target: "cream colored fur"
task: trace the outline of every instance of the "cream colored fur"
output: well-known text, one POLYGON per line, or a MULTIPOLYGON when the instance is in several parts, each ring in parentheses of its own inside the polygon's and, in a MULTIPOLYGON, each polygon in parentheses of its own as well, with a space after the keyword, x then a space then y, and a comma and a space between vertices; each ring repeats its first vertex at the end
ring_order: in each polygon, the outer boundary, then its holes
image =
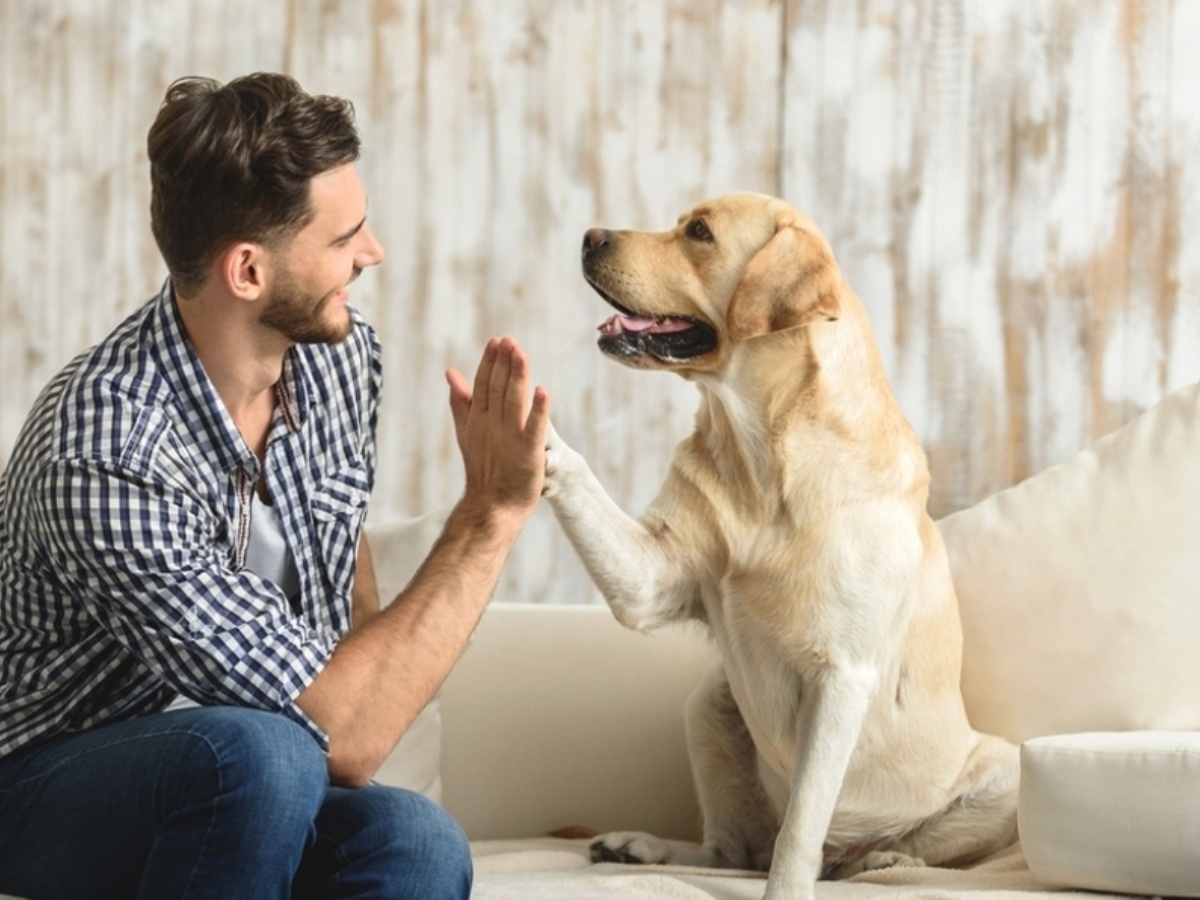
POLYGON ((814 880, 886 866, 965 863, 1014 841, 1017 748, 969 726, 960 694, 961 630, 944 545, 926 510, 929 477, 924 453, 894 400, 861 302, 845 282, 826 241, 814 224, 780 199, 737 193, 698 205, 666 233, 590 231, 585 239, 584 268, 588 280, 629 314, 699 321, 716 336, 712 349, 687 358, 632 350, 620 360, 636 367, 673 370, 697 384, 701 397, 694 433, 680 445, 657 499, 639 520, 628 515, 608 496, 584 461, 552 431, 548 447, 546 491, 557 517, 619 621, 641 631, 688 618, 705 622, 722 660, 686 708, 689 749, 704 820, 704 845, 689 845, 634 832, 604 835, 592 846, 595 858, 768 869, 767 900, 812 897, 814 880))

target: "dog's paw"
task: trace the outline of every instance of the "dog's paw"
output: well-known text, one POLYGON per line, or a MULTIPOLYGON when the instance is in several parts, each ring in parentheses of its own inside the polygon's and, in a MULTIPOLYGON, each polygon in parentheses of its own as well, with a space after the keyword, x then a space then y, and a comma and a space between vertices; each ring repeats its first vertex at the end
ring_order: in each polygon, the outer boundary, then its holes
POLYGON ((668 842, 652 835, 640 832, 612 832, 601 836, 590 844, 589 849, 592 862, 615 862, 629 864, 659 864, 668 862, 671 854, 671 848, 668 842))
POLYGON ((551 424, 548 428, 545 451, 545 474, 542 491, 543 496, 549 498, 558 494, 572 469, 579 459, 578 454, 563 441, 551 424))
POLYGON ((925 867, 927 863, 922 859, 902 853, 893 851, 876 851, 868 854, 864 860, 866 869, 871 870, 889 868, 918 868, 925 867))
POLYGON ((864 872, 892 868, 918 868, 926 866, 925 860, 895 851, 875 851, 869 853, 861 859, 847 867, 847 871, 841 872, 840 877, 847 877, 864 872))

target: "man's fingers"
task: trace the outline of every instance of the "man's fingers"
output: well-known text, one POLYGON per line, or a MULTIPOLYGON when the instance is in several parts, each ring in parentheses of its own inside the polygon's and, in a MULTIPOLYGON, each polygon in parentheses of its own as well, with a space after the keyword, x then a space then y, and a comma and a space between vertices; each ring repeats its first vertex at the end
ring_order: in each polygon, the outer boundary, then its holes
POLYGON ((498 342, 495 360, 490 375, 488 409, 498 414, 502 419, 506 418, 509 411, 508 402, 512 378, 516 345, 511 339, 505 338, 498 342))
POLYGON ((499 351, 499 341, 495 338, 488 340, 475 374, 473 398, 482 410, 486 411, 489 407, 490 397, 490 386, 499 351))
POLYGON ((548 436, 550 420, 550 397, 545 388, 538 386, 534 391, 532 404, 525 428, 525 432, 529 440, 534 442, 536 446, 544 447, 548 436))
POLYGON ((450 388, 450 405, 456 431, 461 436, 462 430, 465 426, 467 417, 469 413, 472 397, 471 389, 465 378, 457 371, 449 368, 444 375, 450 388))
POLYGON ((485 415, 495 421, 511 423, 512 427, 528 436, 543 435, 548 419, 548 397, 541 387, 535 392, 534 407, 530 407, 528 399, 530 368, 528 357, 511 337, 489 339, 475 375, 473 390, 468 388, 462 376, 456 370, 448 370, 447 377, 451 387, 451 403, 456 419, 456 425, 465 426, 469 416, 485 415))
POLYGON ((518 428, 523 428, 528 410, 528 396, 530 367, 527 356, 514 342, 512 346, 509 378, 504 397, 503 416, 505 420, 510 421, 518 428))

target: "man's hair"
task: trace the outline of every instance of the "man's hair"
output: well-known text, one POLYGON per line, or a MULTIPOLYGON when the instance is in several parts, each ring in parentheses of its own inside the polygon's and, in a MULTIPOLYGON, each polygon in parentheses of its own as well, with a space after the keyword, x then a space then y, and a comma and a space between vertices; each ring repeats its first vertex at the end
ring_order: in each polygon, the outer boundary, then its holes
POLYGON ((151 169, 151 228, 175 285, 187 294, 201 286, 215 257, 232 243, 243 239, 274 247, 296 235, 314 216, 309 189, 312 177, 358 159, 359 145, 352 103, 341 98, 307 94, 295 80, 282 74, 256 73, 222 84, 207 78, 191 77, 179 79, 170 86, 146 141, 151 169))

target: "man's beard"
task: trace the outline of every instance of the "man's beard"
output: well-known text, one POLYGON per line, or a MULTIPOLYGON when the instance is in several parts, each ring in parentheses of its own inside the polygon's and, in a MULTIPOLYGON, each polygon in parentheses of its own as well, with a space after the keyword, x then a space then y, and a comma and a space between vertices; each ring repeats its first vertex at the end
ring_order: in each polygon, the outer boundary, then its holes
MULTIPOLYGON (((272 295, 260 317, 260 323, 277 331, 296 344, 339 343, 348 337, 352 327, 349 314, 341 321, 331 322, 325 320, 325 314, 336 291, 323 296, 305 291, 289 269, 281 269, 278 273, 272 295)), ((355 269, 354 278, 361 270, 355 269)))

